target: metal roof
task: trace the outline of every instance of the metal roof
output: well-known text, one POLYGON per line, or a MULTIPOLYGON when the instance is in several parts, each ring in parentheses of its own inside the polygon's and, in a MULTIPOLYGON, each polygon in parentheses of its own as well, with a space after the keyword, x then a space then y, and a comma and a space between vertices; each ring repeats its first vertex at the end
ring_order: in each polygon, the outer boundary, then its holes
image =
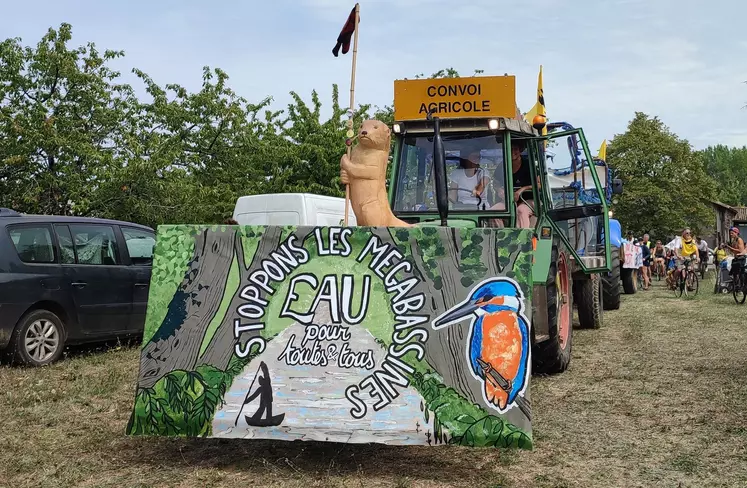
POLYGON ((718 201, 712 200, 708 201, 714 205, 728 210, 734 213, 737 213, 737 209, 731 206, 718 201))

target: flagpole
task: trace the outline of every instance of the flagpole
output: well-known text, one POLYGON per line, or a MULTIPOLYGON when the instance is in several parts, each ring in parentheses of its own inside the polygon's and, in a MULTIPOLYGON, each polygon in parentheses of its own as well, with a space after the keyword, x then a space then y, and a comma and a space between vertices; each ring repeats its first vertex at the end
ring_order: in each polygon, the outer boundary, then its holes
MULTIPOLYGON (((353 47, 350 95, 349 113, 348 130, 353 130, 354 106, 355 80, 357 57, 359 13, 359 4, 356 2, 355 9, 355 21, 353 47)), ((345 207, 344 222, 344 226, 348 226, 348 219, 350 200, 350 185, 346 183, 345 207)), ((350 156, 352 147, 352 138, 348 138, 351 142, 347 146, 347 155, 350 156)))

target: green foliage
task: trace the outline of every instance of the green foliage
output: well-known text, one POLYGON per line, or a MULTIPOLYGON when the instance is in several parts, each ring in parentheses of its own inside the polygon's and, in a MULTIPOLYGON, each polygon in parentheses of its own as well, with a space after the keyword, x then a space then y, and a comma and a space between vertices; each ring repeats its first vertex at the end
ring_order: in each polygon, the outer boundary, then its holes
POLYGON ((162 378, 151 388, 140 389, 136 397, 135 406, 128 428, 129 435, 206 436, 210 433, 212 417, 215 411, 222 403, 222 398, 230 384, 232 377, 210 366, 202 366, 196 371, 171 371, 162 378))
POLYGON ((462 275, 461 282, 464 287, 471 287, 486 277, 487 268, 482 260, 483 243, 485 239, 481 233, 475 232, 471 232, 465 228, 460 230, 462 241, 460 268, 462 275))
POLYGON ((626 132, 617 136, 610 142, 607 161, 623 181, 625 189, 613 209, 624 228, 624 233, 630 231, 640 235, 645 232, 662 237, 677 234, 685 227, 692 227, 697 234, 707 234, 716 221, 706 201, 715 197, 714 182, 705 172, 701 161, 688 142, 677 137, 656 117, 637 112, 629 124, 626 132))
POLYGON ((704 165, 706 172, 716 181, 717 199, 724 203, 736 206, 747 206, 747 163, 747 147, 737 148, 730 148, 723 145, 709 146, 698 153, 704 165))
POLYGON ((119 73, 106 66, 113 60, 122 56, 123 52, 108 50, 101 53, 92 42, 73 49, 67 47, 73 33, 70 24, 62 24, 58 30, 50 29, 35 48, 21 46, 21 39, 10 39, 0 42, 0 206, 9 206, 21 211, 54 214, 88 213, 93 208, 105 205, 107 196, 97 191, 111 179, 112 169, 124 165, 122 149, 132 128, 132 118, 138 105, 130 86, 118 82, 119 73))
POLYGON ((439 378, 433 374, 416 372, 412 376, 413 385, 423 397, 425 402, 424 411, 426 421, 433 415, 434 437, 437 441, 472 447, 484 447, 488 446, 505 447, 517 447, 531 449, 532 441, 530 437, 520 429, 496 416, 490 414, 480 407, 467 401, 452 388, 448 387, 441 383, 439 378))
POLYGON ((225 372, 208 365, 200 365, 193 371, 174 370, 166 374, 152 387, 139 389, 135 401, 135 405, 127 429, 128 435, 148 435, 202 437, 211 435, 213 415, 224 404, 223 399, 233 380, 257 354, 257 347, 244 359, 233 356, 225 372))
MULTIPOLYGON (((202 87, 194 93, 175 82, 160 86, 141 70, 133 70, 148 93, 148 101, 137 100, 131 86, 121 82, 120 74, 109 67, 110 62, 124 54, 115 50, 99 53, 94 44, 71 48, 72 27, 65 23, 57 30, 51 29, 35 48, 22 46, 20 38, 0 42, 0 205, 31 213, 60 214, 107 217, 155 226, 166 223, 218 223, 231 214, 238 196, 279 192, 306 192, 335 196, 344 195, 339 180, 339 159, 345 151, 346 109, 340 106, 337 87, 333 86, 332 115, 324 121, 321 117, 322 104, 316 92, 312 93, 310 104, 292 92, 293 102, 283 111, 269 111, 269 96, 254 104, 232 92, 226 72, 204 67, 202 87)), ((355 128, 370 114, 368 105, 358 106, 354 115, 355 128)), ((384 108, 380 115, 391 118, 391 109, 384 108)))
POLYGON ((159 328, 170 309, 169 306, 190 267, 193 256, 195 243, 194 236, 202 227, 192 227, 188 229, 184 226, 165 226, 158 229, 150 287, 149 291, 148 308, 144 328, 143 345, 147 344, 159 328))

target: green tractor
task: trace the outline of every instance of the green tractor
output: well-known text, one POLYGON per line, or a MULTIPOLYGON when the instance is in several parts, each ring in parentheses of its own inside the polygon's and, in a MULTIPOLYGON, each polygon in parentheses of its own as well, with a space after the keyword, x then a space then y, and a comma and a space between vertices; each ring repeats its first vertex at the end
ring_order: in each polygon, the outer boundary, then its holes
POLYGON ((593 161, 582 129, 559 130, 543 137, 541 127, 530 126, 518 112, 515 101, 515 76, 395 80, 393 165, 389 189, 390 205, 397 217, 409 223, 455 227, 483 227, 506 228, 523 226, 535 229, 535 248, 533 270, 532 355, 534 372, 544 374, 560 373, 568 367, 571 356, 574 301, 581 328, 598 328, 602 322, 602 276, 610 272, 609 216, 606 198, 591 200, 582 197, 590 191, 602 195, 604 188, 596 171, 575 165, 567 148, 575 143, 588 161, 593 161), (559 177, 558 168, 571 168, 568 173, 559 177))

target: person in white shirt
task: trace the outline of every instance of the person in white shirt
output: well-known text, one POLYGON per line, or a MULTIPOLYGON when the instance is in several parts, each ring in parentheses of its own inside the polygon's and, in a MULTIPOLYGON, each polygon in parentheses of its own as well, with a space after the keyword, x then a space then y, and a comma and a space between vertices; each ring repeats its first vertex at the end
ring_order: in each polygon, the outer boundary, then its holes
POLYGON ((707 262, 708 258, 708 246, 707 242, 699 237, 697 237, 696 240, 699 253, 699 259, 703 262, 707 262))
POLYGON ((485 203, 485 191, 489 183, 489 179, 485 172, 480 166, 480 151, 477 150, 470 153, 467 158, 460 158, 460 167, 454 170, 450 175, 449 194, 449 200, 453 203, 457 203, 476 206, 481 203, 485 203))

